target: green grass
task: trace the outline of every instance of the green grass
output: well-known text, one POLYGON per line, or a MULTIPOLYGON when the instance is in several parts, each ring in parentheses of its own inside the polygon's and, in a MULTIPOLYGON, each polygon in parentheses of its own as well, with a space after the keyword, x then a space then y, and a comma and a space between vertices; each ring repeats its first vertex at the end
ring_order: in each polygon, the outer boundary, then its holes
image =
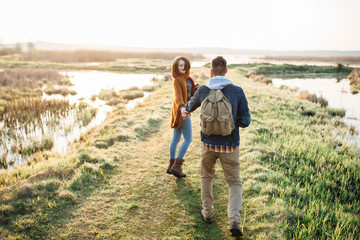
MULTIPOLYGON (((132 110, 117 108, 103 124, 82 135, 79 141, 72 144, 66 156, 38 153, 38 160, 30 166, 16 167, 13 171, 0 173, 0 238, 17 239, 34 238, 47 239, 231 239, 227 214, 228 190, 220 164, 216 164, 216 172, 214 180, 215 221, 212 225, 203 222, 199 213, 201 208, 199 110, 192 114, 193 140, 185 157, 184 171, 188 176, 184 179, 178 179, 165 173, 169 159, 168 150, 173 131, 169 128, 172 96, 172 81, 164 81, 156 88, 151 96, 132 110)), ((250 127, 240 130, 240 169, 243 182, 243 205, 241 225, 247 239, 356 239, 360 237, 359 224, 360 206, 357 197, 360 193, 359 184, 359 151, 335 139, 346 134, 346 128, 336 116, 342 115, 312 102, 300 100, 290 89, 280 89, 247 79, 244 75, 258 65, 230 66, 228 78, 241 85, 246 93, 252 118, 250 127)), ((194 69, 195 81, 203 84, 207 81, 201 77, 208 68, 194 69)))
POLYGON ((156 61, 149 59, 140 59, 136 58, 126 59, 118 59, 112 62, 104 62, 98 65, 90 65, 82 63, 63 63, 44 61, 26 61, 17 59, 13 59, 9 60, 3 57, 0 57, 0 68, 19 69, 46 69, 69 70, 73 71, 80 70, 90 70, 105 71, 127 73, 168 73, 171 69, 171 61, 167 60, 162 60, 156 61))
POLYGON ((44 90, 44 91, 47 95, 60 94, 64 96, 71 95, 75 95, 77 94, 76 91, 68 89, 69 88, 57 88, 49 87, 44 90))
POLYGON ((52 138, 51 137, 47 137, 42 139, 41 140, 41 141, 34 140, 30 146, 23 147, 19 146, 14 146, 13 152, 15 152, 19 153, 23 156, 29 156, 37 152, 47 150, 51 150, 51 147, 52 149, 54 143, 52 138))
POLYGON ((290 65, 292 64, 275 65, 269 64, 269 66, 266 65, 261 67, 257 69, 257 73, 262 74, 268 75, 271 74, 294 74, 298 73, 305 74, 309 73, 310 74, 321 74, 325 73, 334 74, 339 74, 343 73, 349 75, 354 68, 344 66, 343 68, 339 69, 338 67, 334 66, 326 66, 304 65, 290 65))
POLYGON ((275 60, 292 61, 313 62, 330 62, 339 66, 341 64, 343 67, 343 64, 358 64, 360 61, 360 57, 358 56, 307 56, 266 56, 261 59, 268 60, 275 60))
POLYGON ((331 77, 336 77, 342 79, 347 77, 355 68, 346 66, 340 68, 336 66, 327 66, 305 65, 298 65, 284 64, 280 65, 265 63, 260 64, 234 64, 230 66, 230 68, 241 67, 245 67, 249 69, 249 71, 253 71, 257 75, 262 75, 270 77, 293 78, 308 78, 331 77))
POLYGON ((25 98, 30 98, 41 97, 43 93, 42 89, 40 88, 22 88, 4 87, 0 87, 0 105, 6 105, 4 104, 8 101, 25 98))
POLYGON ((360 204, 355 196, 360 192, 358 183, 360 179, 356 174, 359 170, 359 152, 343 144, 339 149, 334 140, 331 116, 339 115, 344 116, 344 111, 337 111, 324 109, 319 106, 311 107, 312 114, 303 114, 304 111, 310 111, 311 104, 305 104, 292 100, 292 105, 287 104, 283 101, 262 101, 261 96, 249 101, 254 104, 262 107, 252 117, 262 123, 257 131, 253 131, 252 145, 257 145, 267 151, 263 151, 260 158, 263 165, 276 172, 277 177, 269 179, 272 184, 276 185, 278 190, 275 195, 284 200, 287 204, 286 212, 290 215, 283 219, 286 237, 290 239, 301 239, 314 238, 327 239, 331 236, 335 238, 341 237, 350 239, 359 237, 358 233, 360 204), (306 110, 299 111, 302 107, 306 110), (277 154, 269 154, 273 151, 277 154), (269 121, 265 119, 274 119, 269 121))
POLYGON ((343 109, 340 109, 328 108, 327 111, 330 115, 336 117, 334 116, 344 117, 346 113, 347 112, 343 109))

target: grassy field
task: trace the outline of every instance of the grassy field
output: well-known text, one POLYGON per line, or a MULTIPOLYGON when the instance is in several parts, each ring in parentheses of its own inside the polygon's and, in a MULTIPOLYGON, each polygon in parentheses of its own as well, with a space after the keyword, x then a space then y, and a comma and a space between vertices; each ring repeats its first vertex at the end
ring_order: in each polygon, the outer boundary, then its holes
MULTIPOLYGON (((171 70, 171 62, 175 56, 181 55, 181 53, 154 53, 120 52, 102 51, 80 50, 78 51, 38 51, 20 54, 16 54, 0 56, 0 68, 20 68, 45 69, 72 70, 92 70, 107 71, 129 73, 169 73, 171 70)), ((203 56, 199 55, 189 55, 189 59, 194 60, 199 59, 203 60, 203 56)))
MULTIPOLYGON (((0 239, 231 239, 227 214, 228 189, 219 163, 217 164, 214 182, 215 212, 215 222, 211 224, 203 222, 199 213, 201 209, 200 176, 200 139, 199 109, 192 114, 193 140, 185 157, 184 171, 188 176, 184 179, 178 179, 165 173, 169 157, 168 150, 173 131, 169 128, 172 94, 172 81, 158 81, 151 96, 131 111, 120 107, 110 114, 104 123, 81 136, 80 140, 72 144, 65 157, 46 151, 34 154, 31 166, 25 165, 0 173, 0 239)), ((358 198, 360 191, 359 149, 354 149, 336 139, 335 132, 339 135, 345 135, 347 128, 338 117, 334 118, 332 109, 324 108, 318 104, 298 99, 293 91, 286 89, 279 89, 249 79, 244 75, 263 65, 232 65, 227 76, 243 88, 247 97, 252 118, 251 126, 240 131, 240 166, 243 183, 243 205, 241 226, 245 234, 244 239, 360 239, 360 206, 358 198)), ((195 81, 204 84, 209 77, 209 69, 205 68, 193 68, 192 75, 195 81)), ((155 64, 145 68, 155 72, 155 64)), ((111 69, 111 63, 107 63, 106 68, 111 69)), ((138 65, 128 66, 133 69, 138 65)))

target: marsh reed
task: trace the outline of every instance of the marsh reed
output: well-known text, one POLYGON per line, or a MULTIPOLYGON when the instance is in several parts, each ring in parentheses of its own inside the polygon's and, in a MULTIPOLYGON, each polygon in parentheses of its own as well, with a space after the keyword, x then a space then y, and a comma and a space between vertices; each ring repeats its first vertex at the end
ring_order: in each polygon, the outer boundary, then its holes
POLYGON ((2 113, 0 116, 0 121, 3 121, 5 125, 10 128, 14 128, 18 126, 24 126, 28 130, 29 126, 34 126, 35 122, 41 123, 41 119, 43 114, 47 112, 54 116, 59 117, 64 116, 73 106, 70 105, 68 100, 46 100, 39 98, 24 98, 22 99, 18 99, 6 102, 3 106, 2 113))
POLYGON ((41 87, 45 84, 50 84, 65 85, 70 84, 69 78, 61 74, 55 69, 46 69, 21 68, 17 69, 6 69, 0 73, 0 86, 3 87, 21 88, 19 89, 28 88, 36 88, 41 87))
POLYGON ((353 70, 348 77, 348 79, 350 80, 351 90, 352 88, 352 93, 356 94, 360 89, 360 70, 353 70))
POLYGON ((0 114, 0 140, 0 168, 7 168, 15 163, 22 163, 27 162, 28 157, 37 152, 50 150, 54 147, 58 146, 63 139, 58 140, 53 136, 64 136, 65 139, 72 139, 74 134, 72 130, 86 127, 97 115, 98 109, 91 107, 88 103, 82 102, 70 105, 67 100, 46 100, 39 98, 29 98, 27 99, 14 100, 6 103, 4 110, 4 114, 0 114))
POLYGON ((328 105, 328 101, 324 98, 322 96, 318 97, 317 98, 316 94, 312 94, 307 91, 301 91, 299 94, 298 98, 303 100, 307 100, 311 102, 320 104, 322 108, 323 107, 327 107, 328 105))

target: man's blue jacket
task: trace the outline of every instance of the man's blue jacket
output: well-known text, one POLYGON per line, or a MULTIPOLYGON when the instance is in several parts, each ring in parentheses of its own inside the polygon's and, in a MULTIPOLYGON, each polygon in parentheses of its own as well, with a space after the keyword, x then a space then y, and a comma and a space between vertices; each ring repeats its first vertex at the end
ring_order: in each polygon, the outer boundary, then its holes
POLYGON ((207 135, 201 132, 201 141, 208 144, 228 146, 239 146, 240 142, 239 127, 246 128, 250 123, 250 116, 247 99, 242 88, 232 84, 224 85, 232 82, 223 76, 217 76, 212 78, 207 85, 202 85, 199 89, 185 106, 185 111, 192 112, 202 105, 200 104, 204 101, 211 89, 222 89, 223 93, 232 105, 232 111, 235 128, 230 135, 225 136, 217 135, 207 135))

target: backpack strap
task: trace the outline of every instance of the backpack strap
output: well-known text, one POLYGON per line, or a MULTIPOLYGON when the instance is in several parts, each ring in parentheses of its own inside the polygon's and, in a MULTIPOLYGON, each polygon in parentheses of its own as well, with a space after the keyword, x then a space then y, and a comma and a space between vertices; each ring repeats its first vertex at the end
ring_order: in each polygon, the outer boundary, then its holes
POLYGON ((226 87, 230 85, 234 85, 230 83, 231 84, 224 85, 222 89, 219 90, 222 90, 226 87))

